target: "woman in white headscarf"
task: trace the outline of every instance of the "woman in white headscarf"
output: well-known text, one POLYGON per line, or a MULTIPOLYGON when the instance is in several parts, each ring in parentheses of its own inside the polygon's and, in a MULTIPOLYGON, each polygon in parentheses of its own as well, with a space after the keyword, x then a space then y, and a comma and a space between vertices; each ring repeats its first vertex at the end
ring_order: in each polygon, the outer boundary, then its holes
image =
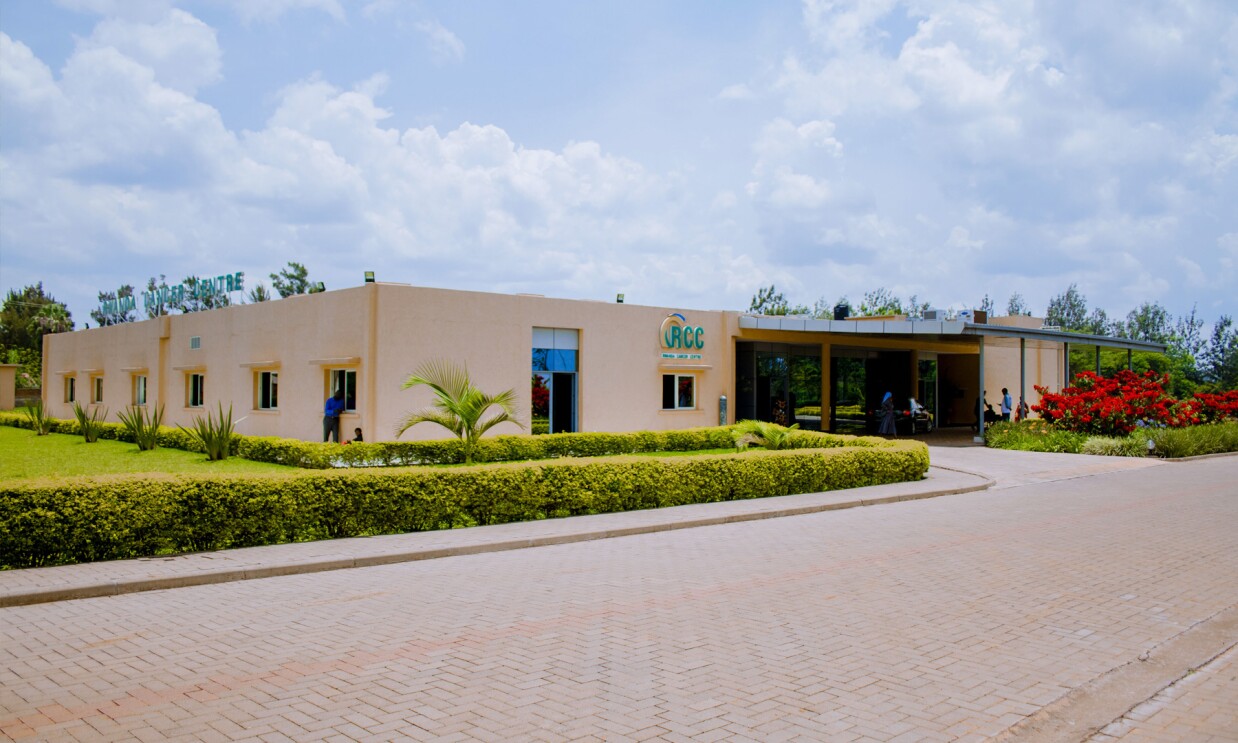
POLYGON ((880 410, 881 414, 881 421, 878 434, 897 436, 896 428, 893 397, 891 392, 887 391, 883 397, 880 410))

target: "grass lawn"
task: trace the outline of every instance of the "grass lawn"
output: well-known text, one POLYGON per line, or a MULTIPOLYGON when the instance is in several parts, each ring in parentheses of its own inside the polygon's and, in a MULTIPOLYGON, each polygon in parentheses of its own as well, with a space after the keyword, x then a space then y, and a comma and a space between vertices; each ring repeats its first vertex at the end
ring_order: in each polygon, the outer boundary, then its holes
POLYGON ((164 448, 143 452, 138 451, 136 444, 106 440, 86 444, 80 435, 50 434, 40 437, 28 430, 0 425, 0 480, 10 480, 93 475, 164 473, 207 474, 225 474, 298 472, 298 468, 233 458, 216 462, 209 462, 204 454, 164 448))

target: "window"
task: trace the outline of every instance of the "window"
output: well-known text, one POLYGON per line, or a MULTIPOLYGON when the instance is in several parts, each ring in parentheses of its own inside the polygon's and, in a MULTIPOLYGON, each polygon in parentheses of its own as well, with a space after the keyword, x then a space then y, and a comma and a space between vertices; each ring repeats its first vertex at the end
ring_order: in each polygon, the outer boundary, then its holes
POLYGON ((132 385, 132 405, 145 405, 147 402, 147 377, 144 375, 134 375, 132 385))
POLYGON ((99 376, 92 377, 92 403, 103 403, 103 377, 99 376))
POLYGON ((663 382, 662 408, 667 410, 682 409, 695 409, 695 377, 690 375, 664 374, 663 382))
POLYGON ((192 373, 187 376, 187 393, 186 398, 188 407, 203 407, 204 403, 204 374, 200 373, 192 373))
POLYGON ((256 408, 266 410, 278 409, 278 372, 272 371, 263 371, 257 375, 258 387, 256 408))
POLYGON ((333 396, 337 390, 343 390, 345 399, 345 412, 356 412, 356 370, 342 369, 330 369, 328 373, 328 396, 333 396))
POLYGON ((65 378, 64 402, 71 403, 75 402, 75 377, 69 376, 65 378))
POLYGON ((201 347, 201 336, 191 336, 189 340, 189 346, 190 350, 199 350, 201 347))

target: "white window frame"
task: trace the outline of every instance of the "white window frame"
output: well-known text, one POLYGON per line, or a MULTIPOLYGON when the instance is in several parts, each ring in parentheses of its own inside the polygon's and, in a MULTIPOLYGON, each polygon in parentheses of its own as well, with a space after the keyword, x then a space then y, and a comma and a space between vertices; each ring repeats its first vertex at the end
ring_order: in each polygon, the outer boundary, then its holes
POLYGON ((660 409, 669 411, 678 410, 697 410, 697 384, 698 382, 696 374, 684 374, 671 372, 667 372, 662 374, 663 380, 662 384, 663 388, 663 407, 660 409), (687 406, 681 405, 679 391, 683 380, 690 380, 692 387, 692 399, 690 405, 687 406), (672 398, 673 406, 669 407, 665 407, 665 392, 666 378, 673 378, 673 396, 672 398))
POLYGON ((93 375, 91 378, 91 404, 99 404, 103 402, 103 395, 104 387, 102 375, 93 375))
POLYGON ((358 394, 358 367, 327 367, 325 383, 326 391, 326 397, 332 397, 336 389, 337 374, 342 375, 345 386, 345 413, 357 413, 356 407, 358 394), (348 376, 352 375, 352 397, 348 396, 347 383, 348 376), (351 407, 347 406, 351 403, 351 407))
POLYGON ((146 374, 134 374, 132 377, 132 404, 136 406, 143 406, 147 404, 148 394, 148 379, 146 374))

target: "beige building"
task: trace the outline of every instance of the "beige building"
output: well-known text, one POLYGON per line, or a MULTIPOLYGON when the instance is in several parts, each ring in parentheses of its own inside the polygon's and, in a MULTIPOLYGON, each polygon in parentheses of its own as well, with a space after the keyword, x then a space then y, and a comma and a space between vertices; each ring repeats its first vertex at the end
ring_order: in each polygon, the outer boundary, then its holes
MULTIPOLYGON (((900 401, 914 396, 934 413, 938 425, 971 425, 982 383, 995 407, 1005 386, 1016 400, 1022 387, 1030 404, 1037 402, 1033 384, 1059 390, 1066 373, 1066 341, 1158 351, 1164 346, 1044 330, 1034 317, 995 318, 991 321, 882 319, 842 320, 757 316, 731 311, 704 311, 415 287, 401 284, 368 283, 358 287, 45 336, 43 396, 52 416, 71 418, 73 402, 108 408, 110 421, 127 405, 164 406, 164 424, 189 426, 197 415, 231 406, 239 433, 321 440, 324 402, 336 389, 344 392, 346 408, 340 426, 346 440, 360 427, 368 441, 391 440, 404 415, 431 403, 427 389, 400 389, 407 376, 426 360, 441 359, 466 364, 476 385, 488 392, 516 389, 522 423, 553 431, 618 431, 679 429, 755 418, 835 431, 863 431, 867 415, 887 389, 900 401)), ((420 424, 404 438, 442 438, 441 428, 420 424)), ((494 431, 515 433, 518 427, 505 423, 494 431)))

